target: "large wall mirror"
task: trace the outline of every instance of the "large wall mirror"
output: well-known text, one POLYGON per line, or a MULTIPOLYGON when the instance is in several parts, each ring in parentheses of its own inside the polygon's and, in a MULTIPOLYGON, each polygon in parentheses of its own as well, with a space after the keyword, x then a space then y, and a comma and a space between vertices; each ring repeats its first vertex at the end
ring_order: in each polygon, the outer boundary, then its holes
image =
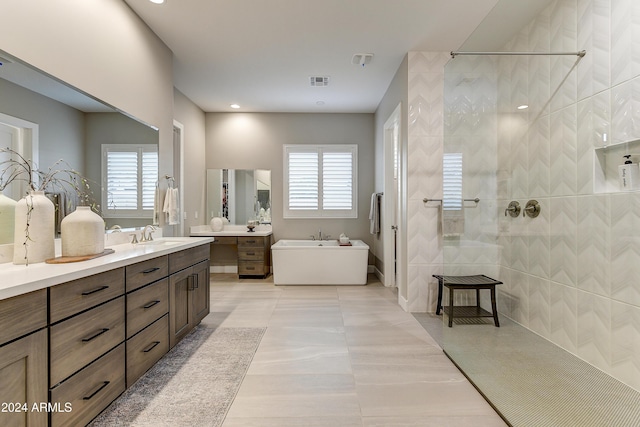
POLYGON ((262 223, 271 224, 271 171, 258 169, 207 169, 207 221, 215 217, 227 218, 230 224, 246 224, 248 220, 258 220, 262 223))
MULTIPOLYGON (((0 145, 15 149, 34 161, 40 169, 46 169, 62 158, 72 168, 84 175, 90 181, 96 201, 102 205, 105 184, 103 177, 102 146, 108 144, 158 146, 159 142, 158 130, 68 85, 37 70, 0 50, 0 145)), ((146 206, 134 215, 106 215, 102 206, 107 229, 116 224, 123 228, 142 226, 151 223, 154 209, 146 206)), ((13 186, 2 193, 13 198, 21 198, 25 189, 13 186)))

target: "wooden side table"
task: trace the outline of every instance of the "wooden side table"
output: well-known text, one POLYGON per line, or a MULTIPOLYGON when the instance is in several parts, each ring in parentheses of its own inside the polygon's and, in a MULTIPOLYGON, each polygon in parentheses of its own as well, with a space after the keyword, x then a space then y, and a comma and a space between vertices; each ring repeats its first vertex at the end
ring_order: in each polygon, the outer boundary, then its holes
POLYGON ((438 297, 436 314, 440 314, 442 308, 442 299, 443 287, 449 288, 449 306, 443 308, 448 317, 448 326, 452 328, 453 318, 468 318, 493 317, 495 326, 500 327, 496 305, 495 286, 504 283, 483 275, 460 276, 438 275, 433 275, 438 281, 438 297), (476 306, 454 306, 454 290, 471 290, 476 290, 476 306), (480 290, 487 289, 491 291, 491 296, 492 314, 480 307, 480 290))

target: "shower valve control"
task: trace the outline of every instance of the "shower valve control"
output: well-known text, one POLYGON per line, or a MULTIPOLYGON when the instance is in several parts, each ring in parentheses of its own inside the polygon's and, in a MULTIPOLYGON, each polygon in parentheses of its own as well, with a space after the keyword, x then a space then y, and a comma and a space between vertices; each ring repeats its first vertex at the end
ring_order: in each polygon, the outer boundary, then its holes
POLYGON ((519 202, 515 201, 511 201, 508 206, 505 210, 505 217, 506 217, 508 213, 511 217, 518 217, 521 211, 521 208, 519 202))
POLYGON ((534 200, 529 200, 526 205, 523 211, 523 216, 527 216, 531 218, 536 218, 539 214, 541 209, 539 204, 538 201, 534 200))

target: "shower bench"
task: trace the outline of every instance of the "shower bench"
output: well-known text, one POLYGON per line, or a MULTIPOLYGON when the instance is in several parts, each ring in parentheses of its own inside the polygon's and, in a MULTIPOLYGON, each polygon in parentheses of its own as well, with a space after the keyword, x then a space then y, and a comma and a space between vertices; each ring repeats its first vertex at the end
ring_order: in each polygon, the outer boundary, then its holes
POLYGON ((433 275, 433 277, 438 279, 438 294, 436 315, 442 310, 442 299, 443 287, 449 288, 449 306, 443 308, 448 317, 448 326, 452 327, 454 317, 457 318, 470 318, 493 317, 495 326, 500 327, 496 305, 495 286, 504 283, 483 275, 458 276, 444 275, 433 275), (476 306, 454 306, 454 290, 476 290, 476 306), (486 289, 490 290, 492 311, 491 313, 480 307, 480 296, 479 294, 481 289, 486 289))

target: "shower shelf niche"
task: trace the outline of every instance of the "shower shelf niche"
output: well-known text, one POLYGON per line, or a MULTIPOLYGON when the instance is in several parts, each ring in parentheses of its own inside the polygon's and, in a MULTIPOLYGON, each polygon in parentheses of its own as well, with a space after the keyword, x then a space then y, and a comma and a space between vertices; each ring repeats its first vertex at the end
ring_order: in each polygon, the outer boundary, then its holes
MULTIPOLYGON (((624 155, 631 155, 631 159, 633 163, 640 163, 640 140, 629 141, 596 148, 594 149, 593 188, 594 193, 606 193, 629 192, 629 191, 620 189, 618 174, 618 166, 624 163, 624 155)), ((640 186, 636 191, 640 191, 640 186)))

